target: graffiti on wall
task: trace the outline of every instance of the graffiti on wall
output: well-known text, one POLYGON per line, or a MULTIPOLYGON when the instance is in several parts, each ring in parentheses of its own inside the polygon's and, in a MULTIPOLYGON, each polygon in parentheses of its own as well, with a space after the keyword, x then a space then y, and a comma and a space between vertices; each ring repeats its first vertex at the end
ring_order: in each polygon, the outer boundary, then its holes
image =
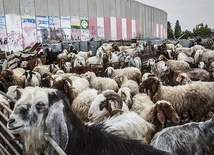
POLYGON ((21 23, 21 17, 19 15, 13 14, 10 14, 6 15, 6 20, 7 36, 7 40, 8 46, 10 51, 18 51, 23 49, 23 39, 21 23))
POLYGON ((22 23, 23 39, 23 48, 27 48, 25 47, 30 46, 32 47, 36 42, 36 21, 35 17, 27 16, 22 16, 22 23))
POLYGON ((5 16, 0 16, 0 49, 4 51, 7 51, 7 38, 6 29, 5 16))

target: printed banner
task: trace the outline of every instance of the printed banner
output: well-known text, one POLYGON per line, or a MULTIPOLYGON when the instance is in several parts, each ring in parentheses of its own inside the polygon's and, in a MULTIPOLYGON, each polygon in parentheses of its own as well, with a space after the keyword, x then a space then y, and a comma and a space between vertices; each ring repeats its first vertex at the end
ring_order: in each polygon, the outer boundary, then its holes
POLYGON ((70 17, 61 17, 61 28, 64 30, 65 34, 65 40, 71 40, 71 22, 70 17))
POLYGON ((71 18, 71 39, 74 40, 80 40, 81 38, 80 23, 80 19, 78 17, 74 16, 72 17, 71 18))
POLYGON ((43 43, 47 43, 49 40, 48 41, 49 33, 49 29, 48 31, 49 24, 49 20, 48 16, 36 16, 37 33, 37 42, 43 43))

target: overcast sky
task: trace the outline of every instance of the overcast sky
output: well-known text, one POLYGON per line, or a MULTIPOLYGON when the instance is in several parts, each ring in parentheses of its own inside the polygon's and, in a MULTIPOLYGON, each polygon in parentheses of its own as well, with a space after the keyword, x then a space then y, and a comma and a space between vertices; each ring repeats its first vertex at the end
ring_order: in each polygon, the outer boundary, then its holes
POLYGON ((208 25, 208 27, 214 29, 214 0, 135 0, 146 4, 164 10, 168 15, 168 21, 170 21, 172 27, 174 30, 174 27, 176 20, 179 20, 180 26, 183 31, 187 30, 192 31, 195 26, 200 23, 203 22, 203 23, 208 25))

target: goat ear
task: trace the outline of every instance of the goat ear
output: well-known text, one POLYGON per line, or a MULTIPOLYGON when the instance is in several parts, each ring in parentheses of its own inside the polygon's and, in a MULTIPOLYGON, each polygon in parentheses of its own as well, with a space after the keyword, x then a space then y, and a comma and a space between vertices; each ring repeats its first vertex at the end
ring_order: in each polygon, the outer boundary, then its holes
POLYGON ((45 122, 48 132, 55 142, 56 142, 64 151, 67 146, 69 138, 68 135, 68 131, 66 123, 66 120, 63 111, 64 111, 64 107, 63 104, 54 103, 50 108, 49 106, 49 111, 45 122))
POLYGON ((163 126, 165 123, 165 116, 159 104, 157 104, 155 105, 157 112, 157 117, 158 119, 161 123, 163 126))

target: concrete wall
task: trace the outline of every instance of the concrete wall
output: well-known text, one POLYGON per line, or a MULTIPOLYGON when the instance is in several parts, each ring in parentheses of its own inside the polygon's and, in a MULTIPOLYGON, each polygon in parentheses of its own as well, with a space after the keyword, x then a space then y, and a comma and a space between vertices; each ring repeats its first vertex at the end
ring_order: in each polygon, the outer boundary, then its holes
POLYGON ((165 39, 167 35, 167 13, 162 10, 141 3, 134 0, 59 0, 0 0, 0 48, 4 50, 9 50, 18 51, 28 46, 32 46, 37 42, 48 43, 52 40, 80 40, 84 41, 93 38, 94 40, 107 39, 113 40, 138 38, 139 39, 147 39, 156 38, 165 39))

